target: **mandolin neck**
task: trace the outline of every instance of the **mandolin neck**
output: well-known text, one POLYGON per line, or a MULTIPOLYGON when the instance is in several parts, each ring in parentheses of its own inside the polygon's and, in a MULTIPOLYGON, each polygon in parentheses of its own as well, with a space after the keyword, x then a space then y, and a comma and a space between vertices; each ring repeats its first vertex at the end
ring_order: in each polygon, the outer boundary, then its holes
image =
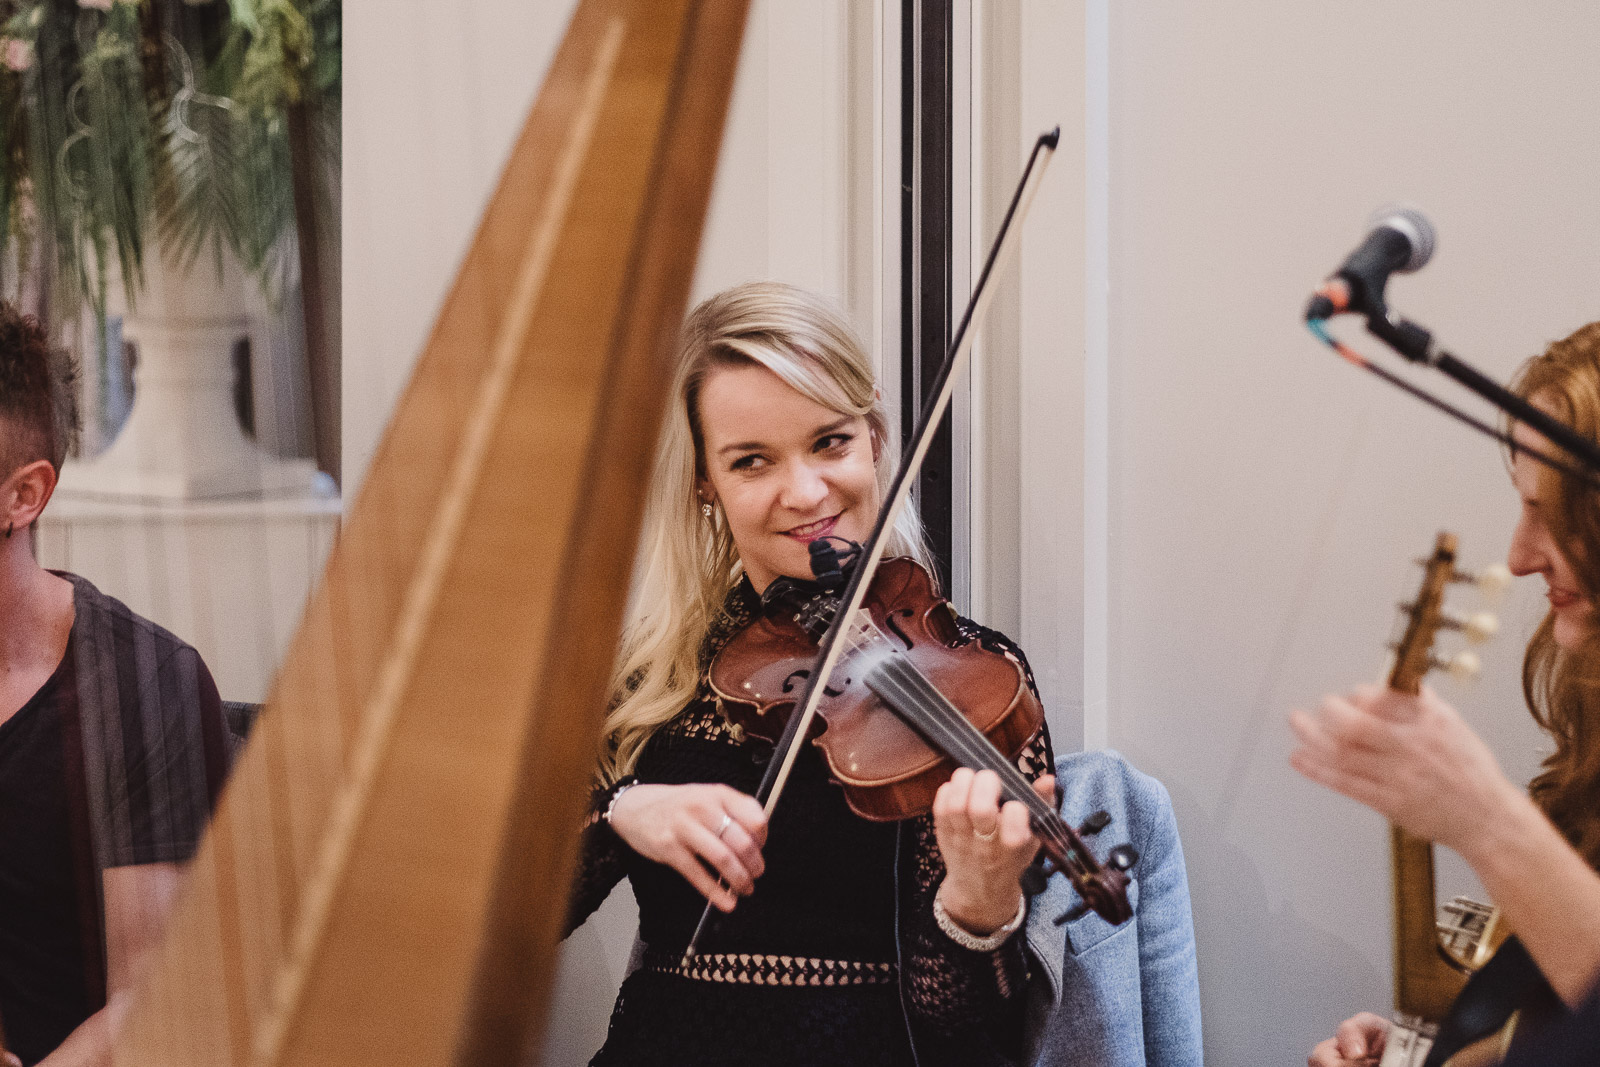
MULTIPOLYGON (((1437 905, 1433 844, 1390 824, 1390 846, 1393 902, 1393 931, 1394 1005, 1397 1012, 1435 1023, 1442 1019, 1464 984, 1464 976, 1448 964, 1441 955, 1437 929, 1437 905)), ((1387 681, 1391 689, 1413 695, 1419 693, 1423 679, 1432 666, 1432 638, 1441 626, 1443 591, 1453 575, 1458 541, 1452 533, 1440 532, 1431 558, 1427 561, 1425 577, 1405 631, 1396 648, 1396 659, 1387 681)))

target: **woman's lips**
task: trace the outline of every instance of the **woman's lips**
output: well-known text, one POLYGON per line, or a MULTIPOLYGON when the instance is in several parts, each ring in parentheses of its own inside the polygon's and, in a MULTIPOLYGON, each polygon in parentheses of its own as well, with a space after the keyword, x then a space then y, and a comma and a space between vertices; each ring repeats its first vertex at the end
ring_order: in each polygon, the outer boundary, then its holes
POLYGON ((1581 595, 1575 592, 1549 587, 1547 591, 1547 598, 1553 608, 1558 610, 1565 609, 1581 604, 1584 599, 1581 595))
POLYGON ((830 535, 837 524, 839 513, 829 517, 781 531, 784 535, 807 543, 830 535))

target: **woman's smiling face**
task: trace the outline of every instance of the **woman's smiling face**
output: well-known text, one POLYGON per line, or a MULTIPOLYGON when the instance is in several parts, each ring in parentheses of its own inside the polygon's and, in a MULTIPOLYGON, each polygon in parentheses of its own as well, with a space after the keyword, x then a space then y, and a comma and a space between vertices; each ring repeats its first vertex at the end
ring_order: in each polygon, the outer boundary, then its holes
POLYGON ((871 531, 879 507, 874 446, 866 417, 841 414, 802 395, 765 367, 752 363, 722 366, 710 372, 700 388, 697 405, 703 456, 702 499, 719 504, 747 575, 759 593, 779 575, 811 579, 809 542, 828 535, 863 542, 871 531))

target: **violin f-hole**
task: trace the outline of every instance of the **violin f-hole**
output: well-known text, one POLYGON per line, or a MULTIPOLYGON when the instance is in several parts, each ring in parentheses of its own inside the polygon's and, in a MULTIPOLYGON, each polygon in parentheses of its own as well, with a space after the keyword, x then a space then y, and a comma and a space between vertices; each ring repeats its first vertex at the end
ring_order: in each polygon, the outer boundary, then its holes
POLYGON ((913 647, 913 642, 905 632, 899 620, 901 616, 908 618, 914 614, 910 609, 902 609, 891 613, 885 617, 884 624, 904 645, 906 650, 910 651, 913 647))
MULTIPOLYGON (((798 669, 785 678, 781 688, 784 693, 794 693, 804 681, 810 677, 811 671, 807 669, 798 669)), ((825 695, 831 697, 837 697, 843 694, 844 689, 836 689, 831 686, 825 685, 823 689, 825 695)), ((853 682, 848 677, 844 683, 847 687, 853 682)))

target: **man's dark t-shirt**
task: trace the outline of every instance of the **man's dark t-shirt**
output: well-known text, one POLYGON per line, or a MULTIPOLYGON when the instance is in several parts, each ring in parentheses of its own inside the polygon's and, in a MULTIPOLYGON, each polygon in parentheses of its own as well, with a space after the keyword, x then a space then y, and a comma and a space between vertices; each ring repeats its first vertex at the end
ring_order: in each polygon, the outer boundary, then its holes
POLYGON ((100 872, 113 867, 188 860, 192 856, 226 771, 229 749, 216 687, 196 651, 75 575, 61 575, 73 583, 75 614, 64 659, 46 683, 18 712, 0 725, 0 1016, 10 1048, 29 1065, 46 1055, 105 1003, 105 959, 100 872))

